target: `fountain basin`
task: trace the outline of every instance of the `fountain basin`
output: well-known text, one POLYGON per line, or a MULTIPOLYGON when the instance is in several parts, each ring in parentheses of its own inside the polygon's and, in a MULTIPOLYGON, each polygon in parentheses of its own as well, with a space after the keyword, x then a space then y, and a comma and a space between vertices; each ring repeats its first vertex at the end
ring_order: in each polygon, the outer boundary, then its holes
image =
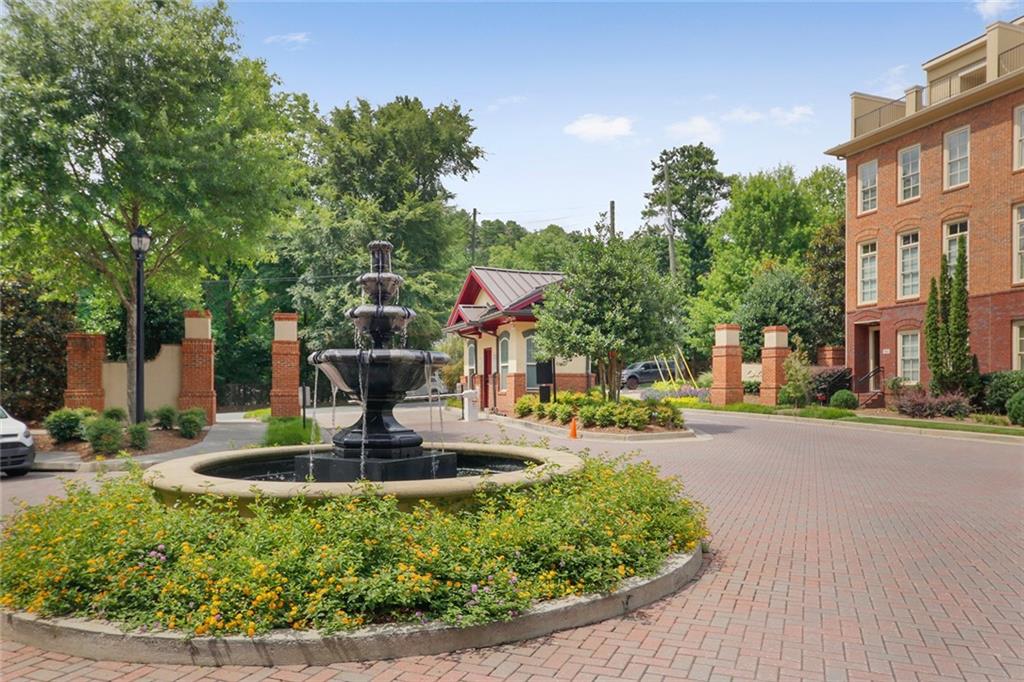
MULTIPOLYGON (((309 445, 236 450, 192 456, 163 462, 145 470, 144 479, 164 504, 187 503, 208 494, 236 500, 243 511, 257 498, 280 500, 299 497, 315 500, 366 494, 363 483, 252 480, 245 478, 229 478, 211 473, 262 462, 280 461, 284 457, 310 454, 309 445)), ((514 460, 537 465, 528 469, 444 478, 392 481, 373 484, 375 494, 396 496, 401 508, 408 510, 425 500, 442 507, 456 508, 468 500, 484 485, 507 486, 530 485, 582 468, 581 458, 569 453, 538 448, 470 443, 425 443, 425 449, 442 449, 460 456, 495 459, 499 461, 514 460)), ((313 454, 330 452, 333 448, 329 443, 312 447, 313 454)))

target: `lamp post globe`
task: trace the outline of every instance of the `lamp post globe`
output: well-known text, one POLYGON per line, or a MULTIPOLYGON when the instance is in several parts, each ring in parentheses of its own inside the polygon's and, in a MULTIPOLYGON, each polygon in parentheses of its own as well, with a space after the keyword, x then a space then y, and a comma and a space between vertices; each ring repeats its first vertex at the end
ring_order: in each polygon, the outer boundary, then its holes
POLYGON ((130 241, 135 258, 136 268, 136 323, 135 366, 135 388, 134 423, 142 423, 145 419, 144 394, 144 370, 145 364, 144 341, 144 321, 145 317, 144 304, 144 262, 146 254, 150 247, 152 238, 144 226, 140 224, 131 234, 130 241))

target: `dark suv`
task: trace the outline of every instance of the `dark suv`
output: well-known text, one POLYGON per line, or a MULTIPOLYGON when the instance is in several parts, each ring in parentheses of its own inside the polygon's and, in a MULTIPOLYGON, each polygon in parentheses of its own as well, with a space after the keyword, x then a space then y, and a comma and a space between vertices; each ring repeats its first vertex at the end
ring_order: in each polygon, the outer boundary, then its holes
POLYGON ((635 389, 641 384, 646 384, 669 377, 669 364, 655 361, 651 361, 642 361, 633 363, 624 369, 621 374, 621 384, 630 390, 635 389))

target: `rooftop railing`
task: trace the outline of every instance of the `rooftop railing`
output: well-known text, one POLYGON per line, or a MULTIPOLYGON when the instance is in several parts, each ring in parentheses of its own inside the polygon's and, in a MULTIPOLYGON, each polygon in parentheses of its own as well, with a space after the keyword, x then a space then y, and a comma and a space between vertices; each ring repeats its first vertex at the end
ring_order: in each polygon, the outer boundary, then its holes
POLYGON ((1024 43, 1001 53, 998 57, 998 76, 1000 77, 1018 69, 1024 68, 1024 43))
POLYGON ((972 70, 958 72, 930 82, 928 98, 931 105, 945 100, 982 85, 986 82, 986 72, 983 60, 973 66, 972 70))
POLYGON ((859 136, 872 131, 902 118, 906 115, 906 96, 885 104, 873 110, 859 116, 854 121, 854 135, 859 136))

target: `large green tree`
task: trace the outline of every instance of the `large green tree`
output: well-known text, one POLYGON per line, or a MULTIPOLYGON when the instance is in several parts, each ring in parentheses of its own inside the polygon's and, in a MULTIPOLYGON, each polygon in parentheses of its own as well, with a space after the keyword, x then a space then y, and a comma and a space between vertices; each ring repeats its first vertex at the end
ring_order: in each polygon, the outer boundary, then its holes
POLYGON ((552 224, 539 231, 527 233, 513 245, 500 244, 491 247, 487 264, 494 267, 546 271, 561 271, 564 267, 578 233, 568 233, 560 226, 552 224))
POLYGON ((670 350, 679 326, 678 294, 673 281, 660 275, 655 266, 655 255, 641 242, 613 235, 602 217, 594 231, 580 238, 571 251, 564 270, 565 278, 557 285, 546 289, 544 304, 537 313, 537 338, 541 353, 550 357, 588 356, 595 362, 603 385, 613 398, 618 399, 620 372, 625 363, 670 350))
MULTIPOLYGON (((841 345, 845 337, 845 220, 841 217, 818 227, 811 241, 805 258, 804 281, 813 293, 819 311, 820 329, 815 338, 825 344, 834 345, 841 345)), ((813 337, 804 337, 809 340, 813 337)))
POLYGON ((681 271, 690 291, 696 291, 699 277, 709 271, 711 264, 711 221, 718 206, 729 197, 730 178, 720 171, 714 151, 702 143, 686 145, 662 151, 657 159, 651 163, 652 177, 652 191, 646 194, 647 204, 642 216, 649 221, 665 225, 669 253, 669 267, 671 272, 681 271), (671 206, 671 220, 663 224, 666 205, 671 206))
POLYGON ((69 295, 81 286, 108 286, 127 312, 128 403, 134 405, 135 267, 128 236, 144 224, 154 237, 144 270, 149 280, 194 280, 206 265, 253 253, 264 235, 287 217, 301 166, 288 118, 289 96, 273 93, 276 82, 259 61, 242 58, 225 2, 197 5, 185 0, 9 0, 0 30, 0 199, 5 257, 36 276, 41 283, 69 295))
POLYGON ((757 361, 760 357, 764 327, 783 324, 788 326, 790 333, 794 338, 798 337, 811 348, 816 347, 821 338, 821 313, 814 293, 795 268, 782 266, 767 269, 756 276, 745 293, 734 319, 741 327, 742 342, 745 360, 757 361))

